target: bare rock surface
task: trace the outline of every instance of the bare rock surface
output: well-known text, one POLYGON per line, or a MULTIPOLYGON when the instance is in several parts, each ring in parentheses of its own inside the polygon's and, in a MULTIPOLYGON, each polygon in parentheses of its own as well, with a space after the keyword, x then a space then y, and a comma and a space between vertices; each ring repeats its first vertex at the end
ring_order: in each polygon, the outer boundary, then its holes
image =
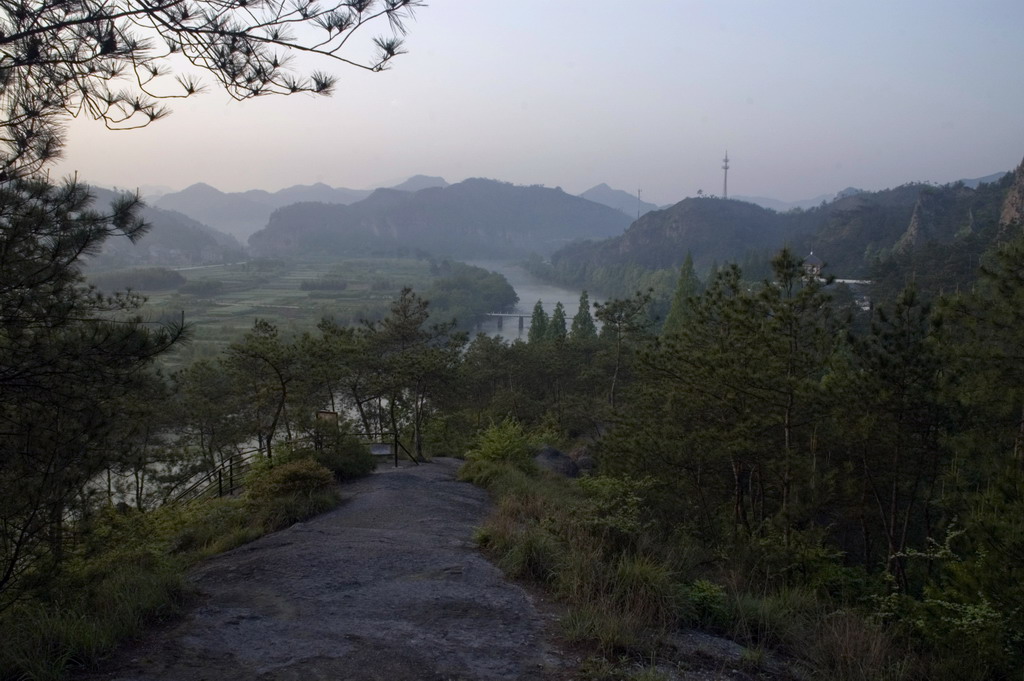
POLYGON ((342 488, 346 500, 338 509, 210 559, 191 574, 200 595, 196 606, 180 621, 117 653, 104 671, 81 678, 116 681, 236 681, 258 679, 304 680, 439 680, 544 679, 562 675, 560 657, 544 643, 546 620, 523 589, 511 583, 473 547, 472 532, 490 507, 485 491, 453 479, 460 461, 441 459, 418 467, 384 469, 342 488))

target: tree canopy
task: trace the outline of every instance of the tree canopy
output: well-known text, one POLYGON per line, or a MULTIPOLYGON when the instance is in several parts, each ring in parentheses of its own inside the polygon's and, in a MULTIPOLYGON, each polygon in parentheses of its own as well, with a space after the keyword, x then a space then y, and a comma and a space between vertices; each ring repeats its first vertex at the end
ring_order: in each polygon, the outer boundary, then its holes
POLYGON ((192 96, 204 87, 194 72, 175 72, 183 57, 197 71, 212 75, 232 97, 240 100, 268 94, 331 93, 336 78, 319 70, 300 76, 291 67, 292 58, 299 53, 320 55, 349 66, 380 72, 402 49, 403 22, 419 4, 419 0, 339 0, 323 3, 312 0, 169 0, 154 3, 137 0, 74 0, 56 3, 15 0, 0 7, 0 181, 39 170, 59 153, 62 143, 62 121, 71 116, 87 115, 119 130, 144 126, 168 114, 164 100, 192 96), (372 38, 373 50, 354 57, 354 36, 384 19, 389 33, 372 38))

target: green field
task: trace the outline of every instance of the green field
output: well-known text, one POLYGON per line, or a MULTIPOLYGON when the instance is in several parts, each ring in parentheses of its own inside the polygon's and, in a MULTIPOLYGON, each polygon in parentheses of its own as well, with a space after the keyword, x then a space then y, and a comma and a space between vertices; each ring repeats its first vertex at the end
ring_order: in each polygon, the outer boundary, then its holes
POLYGON ((191 341, 168 357, 170 365, 179 365, 200 357, 212 357, 252 327, 255 318, 268 319, 286 335, 312 329, 325 316, 344 324, 358 323, 362 319, 375 319, 382 316, 404 286, 410 286, 419 291, 425 290, 433 279, 430 262, 425 260, 382 258, 298 263, 278 261, 258 261, 178 270, 192 284, 206 284, 205 288, 217 290, 189 295, 178 291, 146 293, 147 301, 141 312, 146 318, 156 320, 178 319, 182 314, 192 329, 191 341), (324 278, 345 281, 345 290, 302 290, 303 282, 312 283, 324 278))

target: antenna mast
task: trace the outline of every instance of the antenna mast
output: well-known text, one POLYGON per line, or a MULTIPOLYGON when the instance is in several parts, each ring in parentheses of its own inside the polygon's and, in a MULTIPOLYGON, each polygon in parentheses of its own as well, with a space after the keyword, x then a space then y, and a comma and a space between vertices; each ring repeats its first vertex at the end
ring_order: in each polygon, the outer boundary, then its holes
POLYGON ((727 150, 725 156, 723 160, 723 164, 722 168, 724 172, 723 187, 723 199, 728 199, 727 186, 729 163, 727 150))

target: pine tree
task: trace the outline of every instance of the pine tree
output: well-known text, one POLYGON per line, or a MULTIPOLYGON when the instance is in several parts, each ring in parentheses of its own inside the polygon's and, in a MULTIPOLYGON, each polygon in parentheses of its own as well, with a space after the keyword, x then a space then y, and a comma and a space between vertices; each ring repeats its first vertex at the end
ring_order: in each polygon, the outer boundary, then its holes
POLYGON ((359 1, 335 0, 327 3, 237 2, 222 0, 158 3, 135 0, 70 1, 55 3, 15 0, 0 7, 0 61, 3 65, 0 95, 0 182, 33 174, 55 158, 63 145, 65 119, 82 114, 104 121, 108 127, 124 129, 144 126, 167 115, 166 99, 192 96, 204 89, 194 74, 206 70, 237 100, 278 93, 309 92, 329 95, 337 79, 318 70, 304 75, 295 72, 292 56, 316 54, 333 61, 375 72, 385 69, 393 58, 402 53, 403 20, 419 5, 418 0, 359 1), (352 50, 357 34, 364 34, 367 26, 385 23, 391 34, 370 38, 373 48, 352 50), (172 78, 177 65, 184 62, 198 68, 172 78))
POLYGON ((590 305, 587 291, 583 290, 580 297, 579 304, 579 308, 573 319, 571 327, 571 335, 573 340, 580 341, 594 340, 597 336, 596 326, 590 311, 590 305))
POLYGON ((601 338, 610 342, 613 349, 613 368, 609 394, 609 404, 615 409, 617 392, 621 370, 626 363, 626 357, 630 345, 647 334, 652 324, 647 311, 651 300, 651 292, 638 292, 631 298, 610 300, 606 303, 597 305, 596 315, 602 323, 601 338))
POLYGON ((877 307, 869 335, 852 340, 852 365, 836 371, 830 380, 839 388, 837 404, 841 405, 839 440, 848 451, 855 474, 850 492, 860 501, 864 561, 871 567, 883 564, 901 590, 908 590, 907 551, 924 549, 926 538, 935 536, 935 528, 928 515, 934 506, 938 478, 943 474, 947 460, 942 434, 949 417, 939 399, 940 362, 931 338, 929 306, 922 304, 913 288, 907 288, 891 304, 877 307))
POLYGON ((58 187, 43 181, 14 181, 0 186, 0 508, 0 610, 17 596, 18 581, 30 574, 45 575, 61 560, 63 527, 74 499, 117 457, 109 443, 119 424, 135 418, 130 396, 145 388, 152 360, 181 337, 181 327, 153 328, 135 314, 142 300, 134 295, 105 296, 84 284, 80 257, 97 251, 108 237, 120 234, 135 239, 145 231, 134 212, 138 200, 120 200, 106 216, 89 209, 92 198, 83 186, 70 182, 58 187))
POLYGON ((692 255, 689 252, 681 268, 678 281, 668 314, 663 327, 663 334, 676 334, 681 332, 692 314, 691 298, 700 293, 701 283, 694 270, 692 255))
POLYGON ((563 303, 558 302, 552 315, 547 325, 546 334, 546 338, 550 341, 557 343, 564 342, 567 336, 566 319, 563 303))
POLYGON ((730 526, 752 535, 781 530, 786 543, 797 528, 804 527, 817 499, 815 490, 817 434, 828 413, 821 386, 836 330, 825 295, 817 281, 804 277, 800 262, 785 250, 774 260, 775 278, 752 291, 743 280, 741 270, 735 264, 723 269, 711 280, 707 291, 694 301, 692 318, 679 334, 666 335, 649 351, 641 354, 643 372, 638 398, 628 408, 627 425, 616 428, 616 463, 626 474, 663 474, 665 485, 676 489, 672 497, 690 497, 698 501, 707 532, 730 526))
POLYGON ((528 343, 536 343, 541 341, 546 338, 549 322, 549 318, 542 305, 542 301, 538 300, 534 307, 532 314, 530 328, 528 332, 528 343))

